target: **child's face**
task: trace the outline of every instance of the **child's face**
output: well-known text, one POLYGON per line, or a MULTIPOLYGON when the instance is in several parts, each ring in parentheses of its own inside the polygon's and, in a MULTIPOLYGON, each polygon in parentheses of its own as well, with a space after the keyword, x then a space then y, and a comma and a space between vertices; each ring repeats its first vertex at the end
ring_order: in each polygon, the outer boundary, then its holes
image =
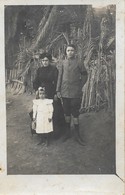
POLYGON ((47 67, 49 64, 49 59, 46 57, 42 59, 42 63, 44 67, 47 67))
POLYGON ((75 53, 75 49, 72 47, 67 47, 66 52, 68 58, 70 58, 74 57, 75 53))
POLYGON ((45 99, 45 92, 41 91, 39 91, 39 98, 41 99, 45 99))

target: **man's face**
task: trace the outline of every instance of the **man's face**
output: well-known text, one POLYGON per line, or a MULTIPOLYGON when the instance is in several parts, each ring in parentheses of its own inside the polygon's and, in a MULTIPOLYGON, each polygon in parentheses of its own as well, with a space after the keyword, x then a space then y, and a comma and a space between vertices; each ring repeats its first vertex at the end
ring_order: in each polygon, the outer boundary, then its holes
POLYGON ((66 52, 68 58, 70 58, 74 57, 75 53, 75 49, 72 47, 67 47, 66 52))

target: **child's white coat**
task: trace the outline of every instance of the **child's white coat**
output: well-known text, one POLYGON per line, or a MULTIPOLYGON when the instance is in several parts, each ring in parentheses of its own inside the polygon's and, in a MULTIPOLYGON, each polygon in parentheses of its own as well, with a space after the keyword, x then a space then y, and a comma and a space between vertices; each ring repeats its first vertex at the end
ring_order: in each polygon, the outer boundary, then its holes
POLYGON ((33 119, 36 119, 36 133, 48 133, 52 131, 53 131, 53 125, 52 121, 50 122, 49 122, 48 118, 52 119, 53 111, 53 100, 51 99, 36 99, 34 100, 33 101, 33 119))

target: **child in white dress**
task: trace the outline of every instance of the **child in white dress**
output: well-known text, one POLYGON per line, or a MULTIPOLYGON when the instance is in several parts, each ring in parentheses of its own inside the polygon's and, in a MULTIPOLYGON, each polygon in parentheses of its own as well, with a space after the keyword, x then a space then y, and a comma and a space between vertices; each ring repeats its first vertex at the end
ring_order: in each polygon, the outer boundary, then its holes
MULTIPOLYGON (((38 90, 38 94, 37 94, 39 99, 34 99, 33 102, 33 124, 35 127, 36 133, 41 135, 43 135, 44 134, 46 138, 46 145, 50 144, 47 142, 49 142, 49 138, 48 134, 53 131, 53 124, 52 120, 53 114, 53 100, 51 99, 46 99, 45 90, 45 88, 39 87, 38 90)), ((42 136, 41 137, 41 142, 39 143, 42 143, 42 136)))

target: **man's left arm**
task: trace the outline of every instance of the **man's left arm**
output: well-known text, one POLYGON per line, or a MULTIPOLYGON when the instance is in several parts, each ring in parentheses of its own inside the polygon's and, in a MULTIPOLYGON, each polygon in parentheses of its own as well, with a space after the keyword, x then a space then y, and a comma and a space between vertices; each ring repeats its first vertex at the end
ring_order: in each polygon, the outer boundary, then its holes
POLYGON ((86 82, 88 77, 87 69, 86 71, 86 69, 84 65, 85 64, 80 63, 79 66, 82 80, 83 85, 83 87, 86 82))

